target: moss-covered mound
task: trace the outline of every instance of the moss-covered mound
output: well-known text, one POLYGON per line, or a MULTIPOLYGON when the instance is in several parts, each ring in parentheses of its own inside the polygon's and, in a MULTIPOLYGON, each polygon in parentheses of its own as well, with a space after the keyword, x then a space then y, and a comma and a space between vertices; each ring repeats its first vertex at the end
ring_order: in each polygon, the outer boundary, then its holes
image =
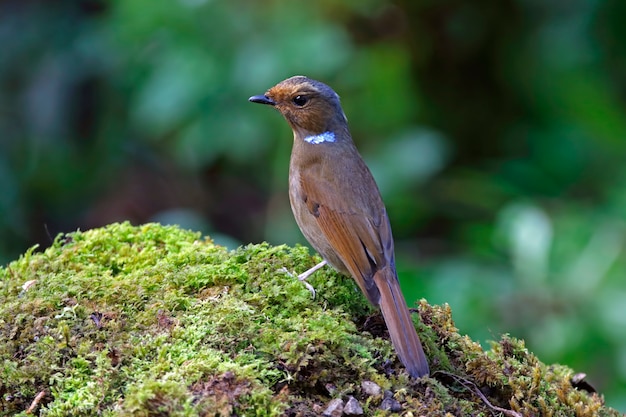
POLYGON ((57 237, 52 247, 41 253, 30 251, 0 271, 0 415, 93 416, 183 416, 358 415, 483 416, 500 415, 557 416, 619 416, 617 412, 604 407, 600 396, 571 387, 571 369, 556 365, 544 365, 525 349, 522 342, 505 337, 485 353, 479 345, 457 333, 448 308, 419 304, 419 330, 431 363, 432 377, 412 381, 403 370, 388 341, 379 314, 370 308, 351 280, 324 268, 309 280, 317 290, 316 299, 299 281, 280 269, 301 271, 318 261, 302 247, 251 245, 230 252, 197 234, 155 224, 134 227, 126 223, 57 237))

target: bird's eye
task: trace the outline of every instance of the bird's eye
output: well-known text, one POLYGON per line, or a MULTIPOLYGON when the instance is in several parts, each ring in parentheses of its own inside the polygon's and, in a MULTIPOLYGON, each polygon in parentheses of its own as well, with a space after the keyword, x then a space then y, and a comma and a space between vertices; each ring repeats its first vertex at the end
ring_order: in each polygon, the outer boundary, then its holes
POLYGON ((292 100, 292 101, 296 106, 301 107, 305 105, 308 101, 308 99, 306 96, 300 95, 296 95, 292 100))

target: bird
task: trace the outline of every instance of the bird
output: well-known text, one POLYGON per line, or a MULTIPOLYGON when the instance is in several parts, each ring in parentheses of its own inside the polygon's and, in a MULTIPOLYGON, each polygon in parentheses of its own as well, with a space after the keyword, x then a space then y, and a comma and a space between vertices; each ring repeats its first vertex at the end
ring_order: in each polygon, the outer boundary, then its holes
POLYGON ((250 102, 272 106, 282 114, 293 131, 293 143, 289 169, 289 199, 296 222, 304 236, 324 260, 298 276, 303 281, 318 269, 328 264, 344 275, 351 276, 370 303, 380 308, 396 353, 410 375, 415 378, 427 376, 430 368, 400 287, 395 265, 394 244, 389 218, 378 187, 370 171, 360 155, 351 137, 346 116, 341 106, 339 95, 330 87, 322 82, 301 75, 288 78, 271 87, 263 94, 250 97, 250 102))

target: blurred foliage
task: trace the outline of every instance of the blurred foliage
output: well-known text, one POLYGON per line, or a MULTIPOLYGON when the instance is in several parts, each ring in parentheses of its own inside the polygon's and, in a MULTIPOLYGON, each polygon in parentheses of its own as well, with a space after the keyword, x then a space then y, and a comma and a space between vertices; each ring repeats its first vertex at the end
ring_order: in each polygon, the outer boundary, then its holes
POLYGON ((394 227, 400 275, 409 298, 426 297, 431 303, 450 302, 459 328, 480 340, 497 339, 502 331, 527 339, 527 344, 544 362, 562 362, 584 373, 607 397, 608 404, 626 411, 626 255, 625 251, 626 175, 626 48, 626 3, 617 0, 558 2, 516 0, 471 2, 458 0, 306 2, 233 0, 35 1, 6 0, 0 4, 0 261, 6 263, 37 242, 45 247, 58 232, 95 227, 117 221, 177 223, 210 234, 229 246, 262 240, 292 244, 303 240, 291 216, 286 190, 291 133, 279 115, 246 103, 247 98, 296 73, 326 81, 340 93, 354 138, 378 180, 394 227))

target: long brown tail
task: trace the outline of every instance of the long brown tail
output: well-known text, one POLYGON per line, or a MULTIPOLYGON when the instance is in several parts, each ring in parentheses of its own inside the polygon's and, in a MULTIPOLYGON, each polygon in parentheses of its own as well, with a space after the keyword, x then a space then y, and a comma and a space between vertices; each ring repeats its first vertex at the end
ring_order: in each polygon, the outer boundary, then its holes
POLYGON ((375 273, 374 280, 380 292, 381 297, 380 302, 380 307, 390 335, 392 343, 400 359, 405 366, 410 375, 414 377, 421 377, 429 374, 429 367, 419 338, 416 331, 404 298, 401 291, 397 277, 393 268, 385 267, 375 273))

